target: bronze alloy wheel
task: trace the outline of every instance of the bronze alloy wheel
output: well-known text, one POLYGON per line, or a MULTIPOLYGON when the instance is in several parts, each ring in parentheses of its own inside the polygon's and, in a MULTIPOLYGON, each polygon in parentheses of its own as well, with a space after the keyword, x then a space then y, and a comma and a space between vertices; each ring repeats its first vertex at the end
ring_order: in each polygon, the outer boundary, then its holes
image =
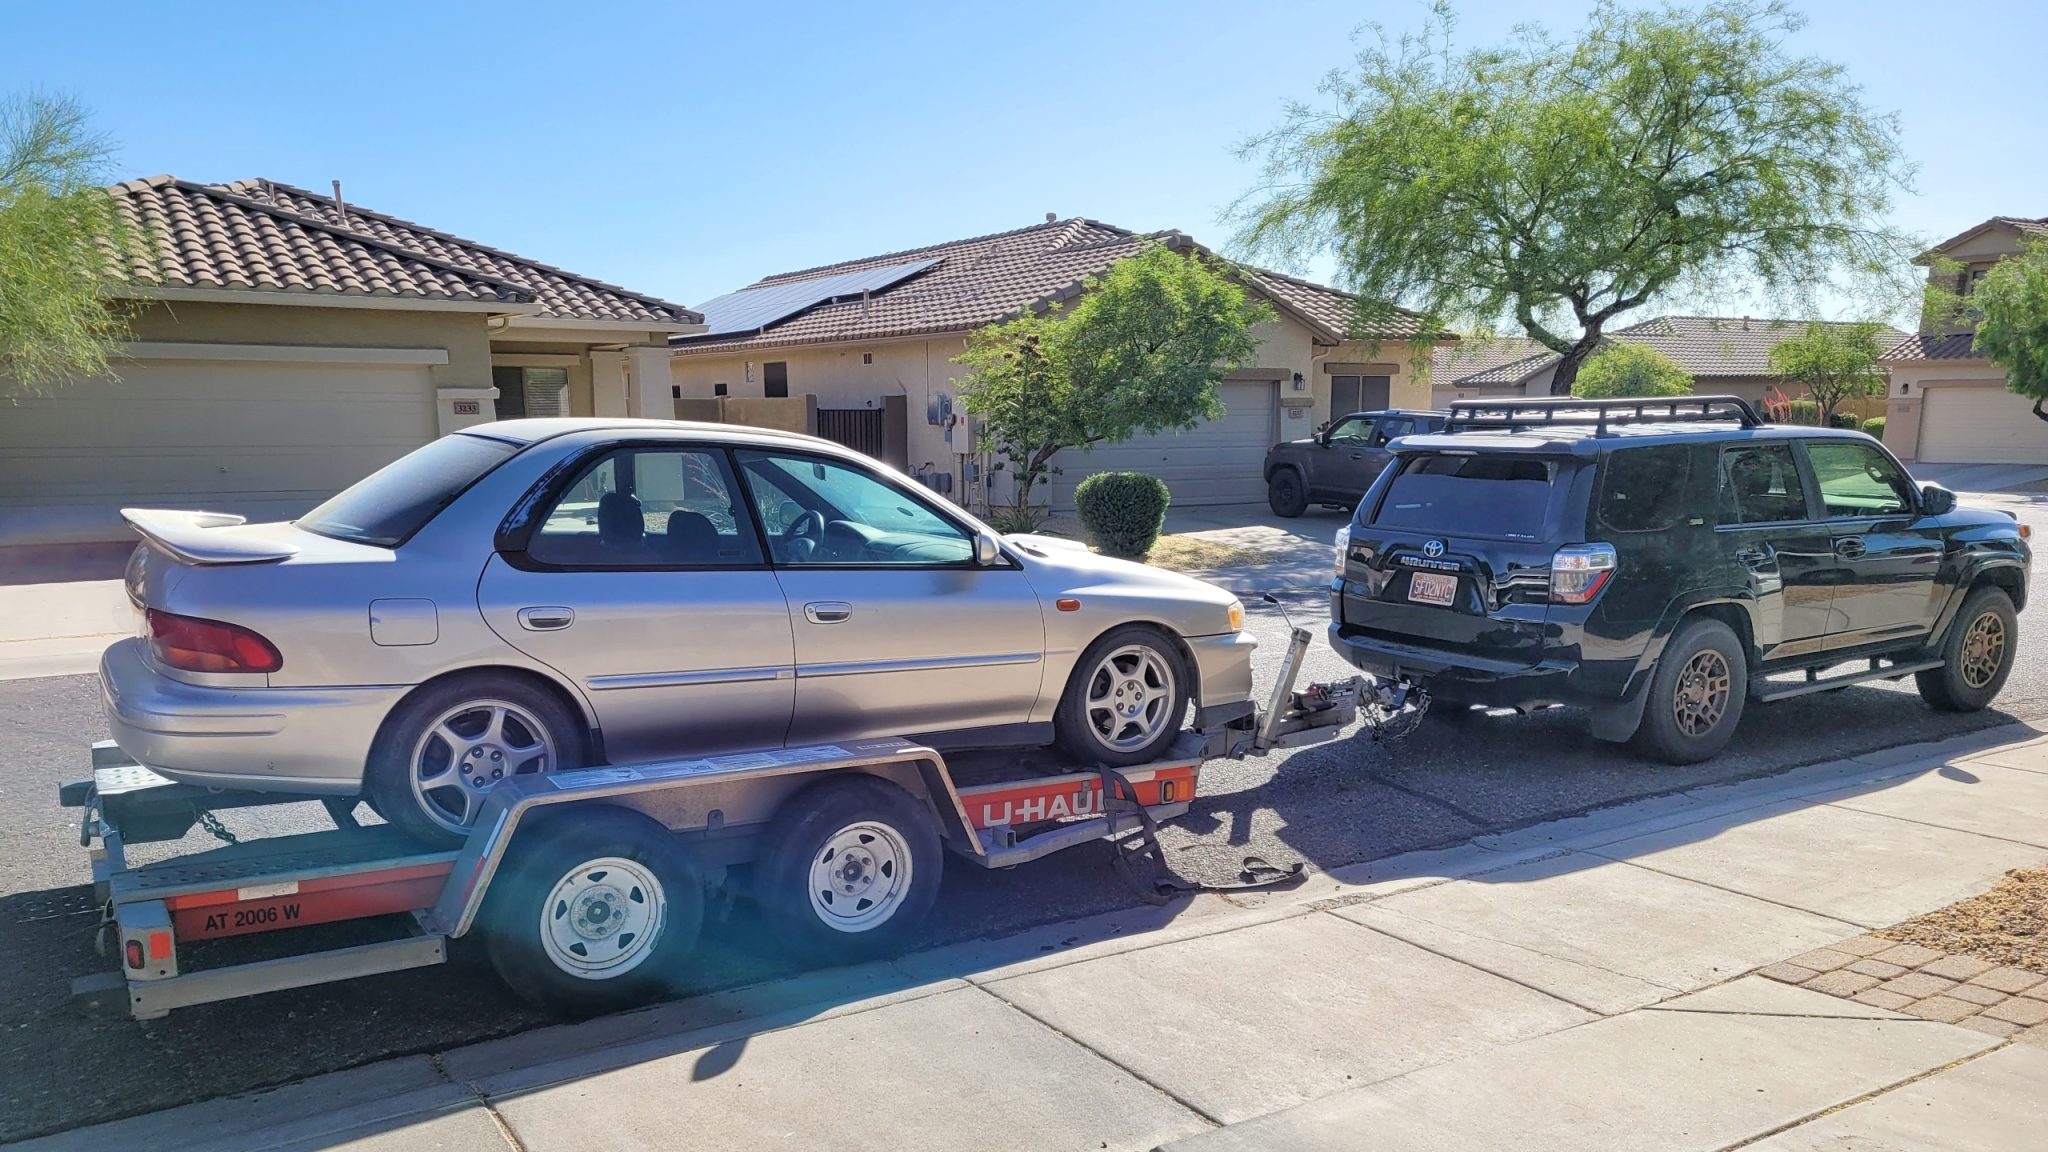
POLYGON ((1708 648, 1694 654, 1680 674, 1672 702, 1674 720, 1679 731, 1688 737, 1701 737, 1712 731, 1726 713, 1729 701, 1731 677, 1729 666, 1721 653, 1708 648))
POLYGON ((1970 624, 1962 643, 1960 675, 1965 684, 1972 689, 1981 689, 1990 684, 2003 664, 2006 650, 2006 628, 1998 613, 1986 610, 1970 624))

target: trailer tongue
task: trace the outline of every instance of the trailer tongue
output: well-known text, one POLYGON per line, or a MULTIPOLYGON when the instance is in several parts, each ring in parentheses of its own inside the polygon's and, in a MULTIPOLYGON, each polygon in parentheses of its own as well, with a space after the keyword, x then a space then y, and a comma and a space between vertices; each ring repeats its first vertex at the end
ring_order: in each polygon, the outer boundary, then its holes
POLYGON ((346 805, 330 805, 336 829, 248 840, 131 867, 128 845, 181 838, 196 822, 219 829, 214 810, 273 802, 257 794, 217 793, 172 782, 124 760, 111 743, 94 747, 94 777, 62 788, 62 803, 82 809, 81 844, 89 848, 104 951, 117 958, 118 970, 75 980, 74 995, 101 1003, 119 999, 135 1018, 155 1018, 181 1007, 443 962, 451 939, 476 934, 513 989, 553 1010, 588 1013, 661 995, 665 970, 692 947, 702 927, 705 891, 740 880, 780 934, 815 953, 861 957, 900 948, 935 896, 944 855, 990 869, 1010 867, 1103 838, 1119 843, 1116 863, 1142 897, 1154 900, 1205 888, 1293 884, 1301 873, 1249 857, 1236 883, 1195 885, 1171 874, 1158 850, 1156 826, 1189 810, 1203 762, 1333 738, 1365 708, 1377 726, 1389 700, 1358 679, 1292 690, 1310 634, 1298 628, 1268 705, 1208 730, 1184 730, 1166 759, 1122 771, 1038 762, 1032 753, 945 755, 903 738, 856 741, 509 778, 492 789, 468 839, 455 851, 424 851, 388 826, 356 827, 346 805), (181 947, 195 942, 375 917, 391 917, 403 929, 363 943, 207 968, 181 964, 181 947))

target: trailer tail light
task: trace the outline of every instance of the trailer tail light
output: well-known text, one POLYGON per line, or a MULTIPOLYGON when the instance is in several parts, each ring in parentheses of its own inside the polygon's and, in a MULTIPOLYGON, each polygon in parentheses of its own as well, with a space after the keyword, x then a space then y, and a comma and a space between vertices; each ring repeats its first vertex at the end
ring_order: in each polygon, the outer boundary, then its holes
POLYGON ((1590 602, 1611 579, 1617 564, 1616 551, 1610 544, 1594 543, 1568 546, 1557 551, 1552 560, 1550 582, 1550 596, 1553 603, 1582 604, 1590 602))
POLYGON ((258 633, 237 625, 149 609, 146 613, 152 652, 159 662, 171 668, 191 672, 246 673, 271 673, 281 670, 282 658, 276 647, 258 633))
POLYGON ((125 950, 127 966, 131 969, 140 970, 145 966, 143 942, 139 939, 130 939, 126 941, 125 950))

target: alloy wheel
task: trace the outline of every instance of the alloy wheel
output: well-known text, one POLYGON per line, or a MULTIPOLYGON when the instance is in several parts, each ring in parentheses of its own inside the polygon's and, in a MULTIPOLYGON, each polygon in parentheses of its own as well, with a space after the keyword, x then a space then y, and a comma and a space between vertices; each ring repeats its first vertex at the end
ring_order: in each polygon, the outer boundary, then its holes
POLYGON ((1960 674, 1965 684, 1972 689, 1982 689, 1992 682, 2003 663, 2006 647, 2006 629, 2000 616, 1994 612, 1984 612, 1972 622, 1963 639, 1960 674))
POLYGON ((552 771, 559 762, 553 736, 529 710, 508 701, 491 699, 464 702, 445 711, 430 724, 413 750, 408 777, 414 797, 422 812, 449 831, 464 832, 475 818, 489 789, 506 776, 552 771))
POLYGON ((1106 655, 1090 674, 1085 707, 1088 722, 1102 746, 1115 751, 1129 751, 1146 747, 1178 719, 1171 712, 1175 691, 1174 672, 1165 657, 1149 645, 1135 644, 1118 648, 1106 655))
POLYGON ((1732 676, 1727 662, 1720 652, 1708 649, 1694 654, 1679 675, 1672 702, 1674 720, 1679 731, 1689 737, 1701 737, 1712 731, 1725 715, 1728 705, 1732 676))

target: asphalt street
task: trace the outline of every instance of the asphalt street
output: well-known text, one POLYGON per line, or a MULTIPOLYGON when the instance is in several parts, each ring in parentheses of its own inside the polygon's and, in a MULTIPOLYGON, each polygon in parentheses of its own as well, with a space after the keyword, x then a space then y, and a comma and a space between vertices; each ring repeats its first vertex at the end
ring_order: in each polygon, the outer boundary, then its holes
MULTIPOLYGON (((148 1024, 86 1014, 67 1000, 71 979, 113 966, 94 953, 86 858, 78 846, 76 812, 56 806, 57 786, 87 773, 86 745, 106 734, 93 677, 0 682, 0 972, 0 1142, 281 1082, 394 1055, 430 1051, 536 1027, 545 1021, 503 990, 482 958, 460 946, 447 966, 188 1010, 148 1024)), ((1994 709, 1968 717, 1935 713, 1922 705, 1909 684, 1864 686, 1751 708, 1731 749, 1713 762, 1683 769, 1650 764, 1586 736, 1584 715, 1571 710, 1429 719, 1415 736, 1386 746, 1361 735, 1268 758, 1210 764, 1193 810, 1161 835, 1177 867, 1190 876, 1227 877, 1244 854, 1327 869, 1710 782, 1764 775, 1807 763, 1951 735, 2019 718, 2048 717, 2048 667, 2031 634, 2041 609, 2024 613, 2019 663, 1994 709)), ((1136 903, 1110 867, 1107 847, 1090 845, 1001 874, 954 865, 918 946, 989 937, 1136 903)), ((743 904, 706 929, 706 942, 676 993, 686 995, 792 975, 807 963, 766 940, 743 904)), ((1317 635, 1306 677, 1325 680, 1350 674, 1320 637, 1328 605, 1312 591, 1283 595, 1286 610, 1317 635)), ((243 835, 325 826, 316 805, 227 812, 227 826, 243 835)), ((1279 611, 1254 602, 1248 626, 1259 634, 1262 682, 1279 660, 1287 632, 1279 611)), ((396 925, 355 925, 295 930, 334 944, 358 942, 396 925)), ((2048 539, 2048 498, 2006 501, 2048 539)), ((2041 602, 2048 565, 2037 565, 2031 600, 2041 602)), ((237 959, 249 958, 248 942, 229 942, 237 959)), ((196 830, 183 848, 210 846, 196 830)))

